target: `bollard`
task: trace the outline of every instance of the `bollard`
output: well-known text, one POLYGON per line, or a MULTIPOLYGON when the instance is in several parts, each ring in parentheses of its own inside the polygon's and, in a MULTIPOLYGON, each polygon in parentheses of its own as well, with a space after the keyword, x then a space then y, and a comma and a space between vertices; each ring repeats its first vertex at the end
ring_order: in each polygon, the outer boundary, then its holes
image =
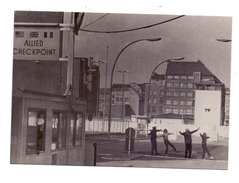
POLYGON ((93 144, 94 148, 94 166, 96 166, 96 162, 97 150, 97 143, 95 143, 93 144))

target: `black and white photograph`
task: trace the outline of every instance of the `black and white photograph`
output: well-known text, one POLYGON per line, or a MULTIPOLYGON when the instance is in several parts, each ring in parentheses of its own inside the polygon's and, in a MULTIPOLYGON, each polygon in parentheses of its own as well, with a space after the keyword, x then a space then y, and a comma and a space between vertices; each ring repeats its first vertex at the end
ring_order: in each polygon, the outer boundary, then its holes
MULTIPOLYGON (((7 80, 11 87, 8 103, 9 117, 6 122, 9 127, 8 164, 17 171, 21 167, 27 168, 26 172, 39 171, 45 168, 49 171, 60 168, 63 172, 72 168, 80 174, 85 171, 91 172, 92 178, 97 175, 93 172, 101 171, 105 181, 117 179, 109 176, 108 170, 114 171, 123 170, 122 177, 127 178, 125 171, 129 174, 142 174, 143 170, 147 170, 144 175, 134 175, 138 177, 143 176, 145 180, 153 176, 163 176, 165 171, 171 171, 187 175, 192 170, 207 174, 211 171, 218 174, 230 171, 231 149, 235 154, 236 143, 232 143, 231 139, 238 138, 231 135, 232 126, 237 123, 232 114, 236 87, 233 75, 237 74, 236 67, 233 63, 233 46, 234 19, 233 15, 221 13, 213 14, 197 14, 178 12, 144 12, 104 11, 91 10, 84 8, 71 10, 65 9, 55 10, 35 9, 14 9, 11 13, 11 42, 10 59, 11 78, 7 80)), ((157 9, 162 8, 163 4, 158 3, 157 9)), ((167 175, 169 179, 178 180, 167 175)), ((134 176, 130 177, 132 182, 134 176)))

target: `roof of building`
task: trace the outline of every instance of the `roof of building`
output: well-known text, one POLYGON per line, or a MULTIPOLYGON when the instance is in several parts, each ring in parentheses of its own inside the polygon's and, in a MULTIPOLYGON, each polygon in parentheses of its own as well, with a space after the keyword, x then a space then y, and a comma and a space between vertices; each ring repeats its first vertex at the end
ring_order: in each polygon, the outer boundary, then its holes
POLYGON ((154 73, 154 75, 152 77, 153 80, 158 80, 156 81, 160 80, 164 80, 165 79, 165 75, 154 73))
POLYGON ((193 75, 193 72, 200 72, 205 76, 214 76, 200 60, 196 61, 198 62, 185 61, 181 62, 176 61, 172 61, 168 63, 166 71, 166 75, 193 75))

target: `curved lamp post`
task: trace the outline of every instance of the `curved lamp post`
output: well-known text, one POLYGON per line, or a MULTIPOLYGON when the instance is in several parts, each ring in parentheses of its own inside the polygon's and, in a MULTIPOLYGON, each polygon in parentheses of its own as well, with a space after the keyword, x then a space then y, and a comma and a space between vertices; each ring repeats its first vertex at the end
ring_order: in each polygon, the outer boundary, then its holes
POLYGON ((168 59, 163 61, 156 66, 152 72, 148 83, 148 87, 147 98, 148 96, 147 103, 147 126, 150 121, 149 112, 149 101, 150 95, 149 97, 150 93, 150 90, 151 80, 156 69, 161 65, 166 62, 169 62, 173 60, 183 60, 184 58, 185 57, 182 57, 178 58, 168 59))
POLYGON ((153 42, 162 40, 160 39, 162 38, 153 38, 151 39, 140 39, 132 42, 127 45, 121 50, 117 56, 115 61, 113 65, 112 72, 111 70, 110 90, 110 103, 109 108, 108 123, 108 140, 110 140, 110 135, 111 121, 112 101, 112 89, 113 75, 115 67, 119 57, 125 49, 132 45, 133 44, 138 43, 136 42, 147 41, 153 42))
POLYGON ((49 73, 51 79, 52 85, 52 93, 54 93, 54 88, 53 77, 48 67, 43 63, 39 61, 35 61, 36 64, 40 64, 44 66, 47 70, 49 73))
POLYGON ((229 39, 217 39, 217 41, 222 42, 231 42, 231 40, 229 39))

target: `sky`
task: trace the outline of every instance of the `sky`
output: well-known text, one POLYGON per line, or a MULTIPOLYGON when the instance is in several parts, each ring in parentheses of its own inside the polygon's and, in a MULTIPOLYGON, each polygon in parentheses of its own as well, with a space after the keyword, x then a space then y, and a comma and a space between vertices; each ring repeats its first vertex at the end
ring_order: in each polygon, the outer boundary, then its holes
MULTIPOLYGON (((75 49, 75 56, 93 57, 95 61, 108 61, 107 72, 108 79, 107 87, 109 87, 109 79, 113 64, 120 51, 127 45, 135 40, 153 38, 162 38, 159 42, 153 42, 141 41, 126 48, 119 57, 114 72, 114 78, 113 83, 123 83, 122 74, 116 71, 123 70, 131 71, 125 75, 125 83, 147 83, 154 68, 162 61, 175 58, 184 57, 184 61, 202 61, 207 68, 227 87, 230 87, 231 55, 231 42, 227 43, 217 41, 217 39, 232 39, 232 17, 228 16, 206 16, 200 15, 196 16, 186 15, 180 18, 152 27, 139 30, 120 33, 96 33, 80 31, 78 36, 76 36, 75 49)), ((102 31, 115 31, 133 29, 163 22, 181 16, 181 14, 175 15, 153 14, 138 14, 94 13, 86 13, 81 28, 85 30, 102 31)), ((106 63, 100 63, 101 77, 101 87, 105 87, 106 67, 106 63)), ((166 64, 164 64, 155 71, 161 74, 165 74, 166 64)))
MULTIPOLYGON (((1 144, 0 162, 2 179, 10 181, 38 182, 47 181, 62 182, 77 181, 112 182, 111 176, 115 182, 128 182, 132 181, 143 182, 155 181, 157 177, 159 181, 176 182, 185 182, 185 178, 194 182, 226 182, 230 178, 237 178, 239 166, 238 156, 239 146, 237 146, 238 132, 238 96, 239 90, 238 79, 238 44, 239 20, 238 7, 235 0, 221 0, 215 1, 199 0, 144 0, 130 1, 126 0, 114 1, 103 0, 99 1, 91 0, 84 1, 80 0, 55 1, 45 0, 34 1, 30 0, 10 0, 1 2, 1 30, 2 43, 0 47, 2 65, 1 70, 1 114, 2 130, 0 134, 1 144), (82 26, 90 30, 118 30, 134 28, 156 23, 182 15, 187 15, 179 19, 144 30, 114 34, 97 34, 80 32, 76 40, 76 56, 93 57, 97 60, 107 60, 107 46, 109 46, 108 53, 108 72, 110 73, 113 63, 121 49, 131 42, 143 38, 162 37, 160 42, 141 42, 130 46, 122 53, 115 68, 114 83, 122 83, 122 75, 116 71, 126 69, 132 72, 125 76, 125 83, 136 82, 148 82, 151 72, 159 62, 176 57, 185 57, 185 61, 194 61, 201 60, 209 70, 221 80, 227 87, 231 86, 230 130, 229 171, 206 171, 170 169, 117 168, 81 167, 47 166, 31 166, 9 165, 10 160, 11 104, 11 95, 13 32, 13 18, 15 10, 61 11, 87 12, 82 26), (216 38, 230 38, 232 30, 232 43, 217 42, 216 38), (108 13, 110 14, 94 23, 89 24, 108 13), (120 16, 114 13, 122 14, 120 16)), ((105 69, 102 63, 101 77, 104 81, 105 69)), ((165 64, 156 72, 164 73, 165 64)))

